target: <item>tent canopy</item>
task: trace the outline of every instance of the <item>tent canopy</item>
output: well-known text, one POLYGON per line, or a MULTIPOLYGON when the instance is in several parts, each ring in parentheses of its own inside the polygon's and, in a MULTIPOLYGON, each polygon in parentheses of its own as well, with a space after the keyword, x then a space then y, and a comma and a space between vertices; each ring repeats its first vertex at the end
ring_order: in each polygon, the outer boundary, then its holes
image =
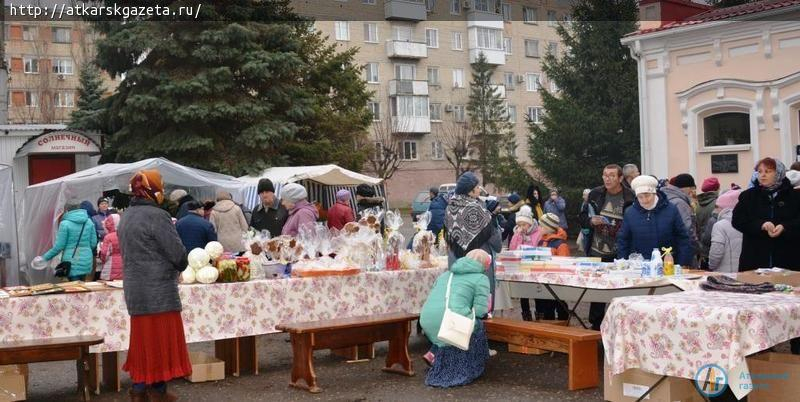
POLYGON ((260 178, 268 178, 276 184, 283 184, 297 182, 303 180, 312 180, 324 185, 334 186, 335 185, 345 186, 362 184, 377 185, 381 184, 382 179, 372 177, 351 171, 340 167, 332 164, 328 165, 305 166, 293 167, 275 167, 264 170, 259 176, 244 176, 239 179, 249 183, 257 183, 260 178))

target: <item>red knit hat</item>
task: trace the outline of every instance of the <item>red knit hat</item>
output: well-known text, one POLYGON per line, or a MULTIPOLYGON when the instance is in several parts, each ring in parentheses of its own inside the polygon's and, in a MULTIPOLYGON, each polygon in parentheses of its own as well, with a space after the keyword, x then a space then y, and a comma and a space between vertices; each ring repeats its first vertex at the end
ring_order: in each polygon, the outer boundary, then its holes
POLYGON ((706 192, 717 191, 720 189, 720 184, 717 178, 715 177, 709 177, 703 181, 701 188, 702 192, 706 192))

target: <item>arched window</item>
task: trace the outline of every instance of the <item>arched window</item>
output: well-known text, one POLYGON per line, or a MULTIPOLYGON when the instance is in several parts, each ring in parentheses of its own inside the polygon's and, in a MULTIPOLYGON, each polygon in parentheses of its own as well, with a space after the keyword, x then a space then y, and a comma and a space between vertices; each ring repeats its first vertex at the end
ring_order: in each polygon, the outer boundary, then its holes
POLYGON ((704 146, 709 147, 738 145, 746 145, 750 144, 750 117, 748 113, 736 112, 726 112, 713 115, 703 118, 704 142, 704 146))

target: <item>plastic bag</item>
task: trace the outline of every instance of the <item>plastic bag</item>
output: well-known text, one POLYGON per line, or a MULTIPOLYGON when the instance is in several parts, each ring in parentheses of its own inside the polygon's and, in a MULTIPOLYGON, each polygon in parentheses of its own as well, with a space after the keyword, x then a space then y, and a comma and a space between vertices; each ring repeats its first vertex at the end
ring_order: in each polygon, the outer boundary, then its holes
POLYGON ((379 234, 381 229, 381 223, 383 218, 384 212, 380 207, 366 209, 360 213, 361 217, 358 223, 362 226, 366 226, 370 229, 379 234))
POLYGON ((418 221, 414 224, 418 231, 413 238, 412 249, 419 257, 421 262, 420 267, 424 268, 433 266, 431 259, 431 254, 436 240, 435 236, 431 231, 427 230, 428 223, 430 222, 431 216, 430 212, 428 211, 418 217, 418 221))
POLYGON ((403 221, 402 217, 399 211, 387 211, 385 218, 386 232, 386 270, 399 270, 401 265, 399 259, 400 251, 405 243, 405 238, 400 231, 403 221))

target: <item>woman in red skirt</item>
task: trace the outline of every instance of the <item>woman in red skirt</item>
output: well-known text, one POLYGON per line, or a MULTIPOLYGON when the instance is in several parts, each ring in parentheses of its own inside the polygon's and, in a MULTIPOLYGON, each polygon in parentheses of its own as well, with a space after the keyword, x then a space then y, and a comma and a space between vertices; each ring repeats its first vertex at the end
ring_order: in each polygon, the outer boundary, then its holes
POLYGON ((191 374, 191 366, 185 341, 181 311, 182 307, 177 284, 179 274, 188 265, 186 252, 167 211, 159 207, 163 199, 163 184, 159 170, 144 170, 135 174, 130 182, 133 195, 130 206, 123 214, 118 229, 119 243, 123 259, 125 301, 131 320, 130 345, 127 360, 123 369, 128 371, 133 381, 133 387, 130 393, 131 401, 173 401, 178 398, 167 391, 166 381, 191 374))

